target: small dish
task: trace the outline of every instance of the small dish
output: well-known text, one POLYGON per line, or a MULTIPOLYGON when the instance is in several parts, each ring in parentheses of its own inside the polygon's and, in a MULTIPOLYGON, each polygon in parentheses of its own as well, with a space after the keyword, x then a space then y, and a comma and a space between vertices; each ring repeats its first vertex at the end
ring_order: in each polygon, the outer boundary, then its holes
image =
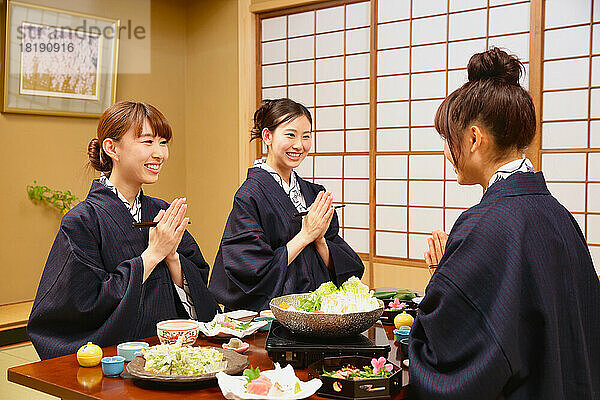
POLYGON ((200 329, 200 323, 194 320, 178 319, 166 320, 157 323, 157 335, 161 344, 175 344, 182 335, 183 337, 182 345, 191 346, 196 342, 200 329))
POLYGON ((244 342, 237 338, 233 338, 227 343, 223 343, 222 346, 225 349, 232 350, 240 354, 241 354, 248 350, 249 347, 249 343, 244 342))
POLYGON ((244 322, 232 319, 224 314, 217 314, 211 322, 205 322, 199 323, 200 331, 207 337, 227 338, 236 337, 241 338, 255 333, 260 328, 267 324, 267 321, 252 321, 244 322))
POLYGON ((77 353, 77 359, 79 363, 82 367, 92 367, 96 366, 100 363, 103 356, 103 352, 101 348, 91 342, 89 342, 80 348, 77 353))
POLYGON ((118 377, 122 372, 124 368, 124 364, 125 358, 121 356, 114 356, 112 357, 103 357, 101 360, 102 366, 102 370, 105 376, 110 377, 118 377))
MULTIPOLYGON (((397 329, 393 331, 395 335, 395 341, 398 343, 400 343, 402 339, 405 339, 409 337, 410 333, 410 329, 397 329)), ((405 328, 407 327, 403 327, 401 328, 405 328)))
POLYGON ((254 318, 254 321, 267 321, 267 324, 262 327, 257 330, 259 331, 269 331, 271 327, 272 323, 272 322, 275 318, 272 316, 261 316, 254 318))
POLYGON ((142 349, 149 346, 149 344, 145 342, 125 342, 117 345, 117 355, 124 357, 126 362, 131 362, 138 352, 142 349))
POLYGON ((409 338, 404 338, 400 340, 400 346, 402 353, 406 356, 408 356, 408 352, 409 338))
POLYGON ((246 310, 233 310, 235 311, 230 311, 224 314, 229 317, 229 318, 238 320, 242 320, 247 318, 251 318, 255 317, 258 313, 254 311, 246 310))

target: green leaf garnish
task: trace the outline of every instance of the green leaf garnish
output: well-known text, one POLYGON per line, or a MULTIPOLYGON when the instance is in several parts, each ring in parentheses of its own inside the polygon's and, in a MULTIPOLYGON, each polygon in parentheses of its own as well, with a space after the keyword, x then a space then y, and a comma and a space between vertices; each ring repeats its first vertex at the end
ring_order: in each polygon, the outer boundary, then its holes
POLYGON ((250 367, 248 368, 243 371, 243 376, 247 377, 248 383, 258 378, 260 375, 260 371, 258 367, 254 368, 252 366, 248 366, 250 367))

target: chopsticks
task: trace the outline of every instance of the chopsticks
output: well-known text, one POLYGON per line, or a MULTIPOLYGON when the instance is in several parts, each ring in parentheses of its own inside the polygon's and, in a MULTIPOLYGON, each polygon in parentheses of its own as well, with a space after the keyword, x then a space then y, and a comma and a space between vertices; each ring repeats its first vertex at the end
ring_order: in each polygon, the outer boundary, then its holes
MULTIPOLYGON (((303 211, 305 212, 296 213, 292 216, 295 217, 302 217, 307 215, 308 213, 308 211, 303 211)), ((345 204, 341 205, 337 205, 332 208, 336 209, 345 207, 345 204)))
MULTIPOLYGON (((133 228, 147 228, 156 227, 158 223, 159 222, 150 221, 152 222, 134 222, 132 225, 133 228)), ((188 225, 192 223, 189 220, 188 225)))

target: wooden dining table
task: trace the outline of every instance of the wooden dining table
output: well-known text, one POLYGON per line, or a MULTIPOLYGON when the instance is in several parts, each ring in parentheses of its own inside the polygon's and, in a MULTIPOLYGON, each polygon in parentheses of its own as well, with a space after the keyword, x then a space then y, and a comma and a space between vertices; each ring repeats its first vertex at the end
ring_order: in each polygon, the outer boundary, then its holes
MULTIPOLYGON (((159 399, 220 399, 224 398, 215 380, 203 387, 190 389, 176 390, 153 386, 143 385, 139 382, 135 382, 124 373, 121 377, 112 378, 104 377, 100 366, 88 368, 79 366, 75 354, 64 356, 10 368, 7 373, 9 381, 64 399, 142 399, 146 400, 159 399)), ((252 366, 265 370, 273 369, 273 363, 265 350, 266 332, 258 332, 243 339, 251 345, 246 353, 252 366)), ((394 342, 393 326, 385 326, 378 322, 372 329, 379 330, 379 334, 385 333, 390 342, 391 350, 387 360, 399 366, 402 365, 403 357, 399 346, 394 342)), ((195 346, 208 346, 221 347, 223 340, 201 337, 196 341, 195 346)), ((296 369, 296 375, 303 381, 309 380, 308 369, 296 369)), ((112 356, 117 354, 116 346, 109 346, 102 349, 104 356, 112 356)), ((393 396, 394 400, 405 399, 407 391, 405 387, 393 396)), ((151 345, 155 345, 159 340, 155 337, 144 339, 151 345)), ((407 371, 403 370, 403 385, 407 380, 407 371)), ((319 399, 326 398, 314 394, 310 399, 319 399)))

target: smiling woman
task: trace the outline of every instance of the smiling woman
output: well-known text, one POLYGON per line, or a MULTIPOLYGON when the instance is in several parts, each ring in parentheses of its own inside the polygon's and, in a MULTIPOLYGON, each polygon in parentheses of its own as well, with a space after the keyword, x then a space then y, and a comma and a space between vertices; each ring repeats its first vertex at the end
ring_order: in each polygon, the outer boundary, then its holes
POLYGON ((315 290, 321 283, 329 281, 340 284, 352 276, 362 277, 364 265, 358 256, 338 234, 339 228, 337 217, 332 206, 332 196, 324 187, 301 179, 294 170, 305 158, 311 147, 312 118, 306 107, 287 98, 274 100, 265 100, 254 115, 254 127, 251 132, 251 139, 261 138, 268 149, 267 160, 257 160, 253 168, 249 169, 247 178, 235 195, 233 207, 228 219, 212 273, 209 288, 218 300, 228 309, 247 309, 257 311, 266 309, 271 299, 282 295, 315 290), (308 210, 307 215, 302 218, 294 215, 308 210))
POLYGON ((176 199, 169 205, 165 201, 143 195, 141 185, 156 183, 162 166, 168 158, 168 143, 172 136, 170 125, 162 113, 150 104, 128 101, 117 103, 106 110, 100 118, 96 137, 87 145, 90 166, 102 173, 100 179, 94 180, 87 198, 65 215, 45 266, 29 320, 28 333, 39 355, 43 359, 75 352, 79 346, 91 341, 103 347, 154 335, 157 321, 178 318, 196 318, 202 321, 211 321, 218 307, 206 287, 209 268, 192 236, 187 232, 186 199, 176 199), (132 222, 157 221, 156 227, 145 230, 132 228, 132 222))

